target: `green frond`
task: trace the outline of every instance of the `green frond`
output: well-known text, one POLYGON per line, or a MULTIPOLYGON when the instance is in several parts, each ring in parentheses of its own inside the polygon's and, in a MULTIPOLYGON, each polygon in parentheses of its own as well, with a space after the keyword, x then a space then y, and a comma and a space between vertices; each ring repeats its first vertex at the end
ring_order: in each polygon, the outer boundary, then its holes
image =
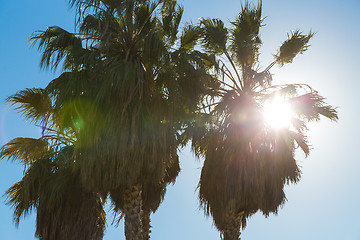
POLYGON ((214 54, 201 54, 202 60, 205 65, 210 68, 214 67, 215 70, 218 70, 219 68, 219 63, 218 63, 216 58, 214 54))
POLYGON ((200 38, 200 34, 199 30, 201 30, 197 27, 192 25, 187 25, 183 30, 183 32, 180 38, 180 47, 187 51, 193 49, 196 44, 198 39, 200 38))
POLYGON ((163 42, 159 35, 159 34, 152 30, 151 30, 144 39, 143 54, 144 61, 148 62, 148 66, 152 66, 159 62, 166 52, 167 51, 166 47, 163 42))
POLYGON ((232 24, 232 27, 230 31, 231 35, 230 39, 231 39, 230 49, 234 57, 241 66, 253 66, 257 62, 259 53, 259 49, 262 43, 259 33, 260 27, 262 27, 263 18, 262 17, 262 7, 260 2, 257 7, 253 7, 247 0, 243 6, 242 4, 242 9, 239 15, 232 24))
POLYGON ((304 34, 298 30, 295 30, 288 34, 288 39, 282 43, 281 47, 279 48, 278 52, 275 56, 275 59, 277 63, 281 66, 282 66, 287 63, 291 63, 295 57, 299 54, 301 54, 307 50, 310 45, 308 44, 310 40, 314 35, 314 33, 310 31, 307 35, 304 34))
POLYGON ((58 109, 58 106, 77 97, 82 95, 86 95, 90 90, 90 83, 92 79, 90 72, 86 71, 72 71, 70 72, 64 72, 58 77, 52 80, 47 86, 45 90, 50 96, 55 97, 55 109, 58 109))
POLYGON ((161 10, 161 14, 162 26, 164 33, 167 37, 169 41, 169 46, 172 46, 175 42, 177 38, 178 29, 183 15, 184 10, 183 6, 178 4, 177 1, 171 0, 162 1, 163 3, 161 10))
POLYGON ((101 32, 101 23, 100 18, 103 16, 100 14, 87 14, 81 22, 79 27, 79 31, 84 34, 93 34, 95 35, 101 32))
POLYGON ((226 51, 227 47, 228 31, 224 25, 224 23, 219 19, 204 19, 204 18, 200 21, 203 36, 202 40, 202 44, 206 51, 216 54, 222 54, 226 51))
POLYGON ((160 2, 150 2, 146 1, 142 3, 137 5, 134 9, 134 27, 136 30, 136 34, 140 39, 146 36, 150 31, 154 31, 156 27, 156 21, 159 21, 156 17, 156 12, 160 5, 160 2))
POLYGON ((42 55, 40 65, 43 68, 50 68, 54 70, 58 67, 62 60, 69 58, 73 54, 82 49, 82 39, 67 31, 57 26, 49 27, 46 31, 39 31, 35 32, 30 36, 29 40, 32 46, 36 45, 38 42, 38 50, 42 51, 42 55))
POLYGON ((101 63, 101 58, 102 58, 100 53, 96 48, 88 49, 83 49, 83 48, 72 52, 72 53, 67 56, 63 63, 63 69, 66 70, 75 70, 88 69, 92 70, 97 68, 101 68, 102 62, 101 63))

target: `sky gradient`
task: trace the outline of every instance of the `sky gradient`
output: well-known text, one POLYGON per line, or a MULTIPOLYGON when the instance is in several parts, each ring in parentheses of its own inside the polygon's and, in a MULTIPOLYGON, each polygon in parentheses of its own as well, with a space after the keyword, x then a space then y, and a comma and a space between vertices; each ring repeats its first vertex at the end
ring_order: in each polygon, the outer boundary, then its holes
MULTIPOLYGON (((326 119, 309 125, 309 141, 312 147, 310 154, 306 159, 300 151, 297 155, 303 174, 299 184, 287 186, 286 191, 288 201, 277 216, 264 217, 258 213, 249 219, 247 228, 242 233, 242 240, 266 239, 271 240, 316 240, 320 239, 335 240, 360 240, 360 178, 359 174, 360 164, 358 155, 360 127, 359 121, 360 115, 360 81, 358 76, 360 55, 360 1, 356 0, 335 1, 331 0, 296 0, 292 1, 280 0, 263 0, 263 16, 267 16, 261 31, 263 43, 260 59, 262 68, 268 65, 289 31, 299 29, 306 33, 312 29, 316 33, 307 52, 296 57, 293 63, 280 68, 275 67, 272 72, 274 83, 304 83, 310 85, 326 98, 328 103, 338 107, 339 119, 337 124, 326 119)), ((74 29, 74 11, 68 8, 66 0, 42 0, 28 1, 22 0, 12 1, 0 0, 0 27, 1 31, 0 44, 0 146, 16 137, 40 137, 41 130, 28 124, 13 110, 2 101, 6 97, 26 88, 35 87, 43 87, 59 74, 39 70, 40 55, 35 48, 30 48, 27 39, 32 32, 56 25, 71 31, 74 29)), ((206 218, 199 207, 196 188, 203 160, 196 160, 187 147, 180 154, 182 171, 174 186, 169 187, 164 202, 152 217, 152 230, 151 239, 160 240, 206 239, 211 240, 220 239, 218 231, 213 227, 211 218, 206 218)), ((195 23, 202 17, 220 18, 226 22, 233 20, 240 10, 240 0, 205 1, 183 0, 185 10, 183 24, 188 21, 195 23)), ((3 203, 7 200, 3 196, 0 200, 0 240, 21 240, 34 239, 35 223, 35 213, 20 222, 18 230, 12 222, 12 210, 3 203)), ((14 183, 22 178, 22 168, 14 163, 3 160, 0 164, 0 196, 14 183)), ((112 227, 110 218, 104 240, 124 239, 123 221, 118 228, 112 227)))

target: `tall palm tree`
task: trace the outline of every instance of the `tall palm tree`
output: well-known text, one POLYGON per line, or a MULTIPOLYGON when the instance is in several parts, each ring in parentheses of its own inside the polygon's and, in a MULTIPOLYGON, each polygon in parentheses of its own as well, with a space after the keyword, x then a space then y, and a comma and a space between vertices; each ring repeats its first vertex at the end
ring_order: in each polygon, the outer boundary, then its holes
POLYGON ((194 109, 206 90, 205 86, 214 80, 205 73, 207 67, 203 62, 204 54, 194 50, 195 43, 199 36, 193 27, 186 28, 182 35, 180 44, 176 44, 178 29, 183 9, 173 0, 148 1, 128 0, 122 1, 98 0, 78 1, 72 0, 70 4, 78 8, 77 33, 71 33, 58 27, 52 27, 34 34, 31 39, 43 51, 41 65, 45 68, 56 68, 62 63, 64 71, 60 76, 49 83, 46 90, 54 100, 56 109, 60 114, 61 128, 71 126, 77 141, 74 152, 74 169, 79 172, 80 179, 89 191, 97 192, 104 196, 110 194, 116 209, 121 211, 125 217, 125 234, 127 239, 139 239, 143 238, 142 227, 142 198, 142 191, 149 192, 146 186, 165 187, 167 172, 177 157, 177 147, 182 142, 179 138, 179 131, 194 109))
POLYGON ((296 183, 300 178, 301 174, 294 155, 296 148, 300 147, 305 154, 309 155, 309 148, 306 137, 306 121, 318 121, 321 115, 336 121, 338 117, 335 109, 324 102, 324 98, 309 86, 302 84, 295 84, 273 85, 270 70, 274 65, 282 66, 293 61, 294 57, 307 49, 309 40, 313 37, 313 33, 306 34, 296 31, 290 33, 287 40, 283 43, 271 64, 263 70, 259 70, 259 49, 262 43, 260 38, 259 31, 263 23, 261 2, 255 7, 245 1, 240 13, 228 29, 220 19, 201 19, 202 44, 205 51, 214 55, 210 60, 214 67, 214 73, 218 78, 219 87, 213 90, 214 95, 208 97, 208 102, 202 110, 201 114, 206 117, 202 121, 194 122, 187 131, 192 130, 193 140, 192 146, 196 154, 205 158, 199 183, 199 197, 206 214, 212 216, 216 227, 221 233, 221 238, 225 240, 240 240, 240 229, 245 227, 247 218, 258 211, 262 211, 266 216, 272 213, 276 213, 281 205, 285 202, 284 185, 290 183, 296 183), (265 102, 278 97, 282 98, 290 104, 295 112, 290 125, 279 129, 273 129, 265 120, 263 115, 265 102))
POLYGON ((7 190, 8 204, 14 207, 14 221, 18 225, 21 217, 28 214, 36 208, 36 229, 35 236, 42 240, 59 239, 89 239, 98 240, 102 239, 105 228, 105 213, 103 209, 103 202, 99 194, 86 190, 80 181, 79 173, 73 171, 74 160, 73 155, 74 150, 73 139, 70 135, 61 134, 58 128, 57 117, 50 99, 43 89, 26 89, 8 98, 7 101, 17 105, 17 109, 28 119, 41 124, 44 129, 42 137, 38 139, 30 138, 17 138, 4 145, 0 151, 0 159, 8 158, 22 163, 26 170, 22 179, 7 190))

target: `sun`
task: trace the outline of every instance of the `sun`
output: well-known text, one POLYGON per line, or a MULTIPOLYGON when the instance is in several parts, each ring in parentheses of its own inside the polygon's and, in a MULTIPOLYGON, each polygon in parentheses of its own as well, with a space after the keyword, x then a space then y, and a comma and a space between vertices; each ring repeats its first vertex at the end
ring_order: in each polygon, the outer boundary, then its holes
POLYGON ((291 123, 291 119, 293 118, 294 114, 289 103, 286 102, 284 98, 277 96, 276 97, 264 103, 263 108, 263 113, 266 124, 270 127, 275 129, 286 128, 290 127, 291 123))

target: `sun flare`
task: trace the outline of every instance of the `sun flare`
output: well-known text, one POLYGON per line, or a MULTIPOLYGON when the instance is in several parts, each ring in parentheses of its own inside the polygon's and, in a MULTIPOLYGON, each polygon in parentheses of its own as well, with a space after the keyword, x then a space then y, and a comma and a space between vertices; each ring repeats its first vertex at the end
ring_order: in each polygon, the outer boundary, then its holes
POLYGON ((290 104, 286 103, 283 98, 278 97, 276 97, 270 101, 264 103, 263 110, 264 118, 266 122, 271 128, 275 128, 276 129, 290 127, 292 116, 293 118, 294 114, 290 106, 290 104))

